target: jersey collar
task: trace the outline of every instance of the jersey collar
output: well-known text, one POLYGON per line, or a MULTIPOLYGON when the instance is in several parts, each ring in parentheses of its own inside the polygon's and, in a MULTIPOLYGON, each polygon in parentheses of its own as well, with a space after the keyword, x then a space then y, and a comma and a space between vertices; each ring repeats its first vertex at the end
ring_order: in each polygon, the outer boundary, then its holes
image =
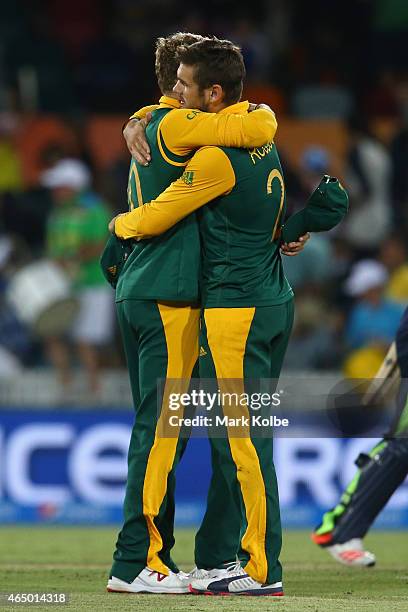
MULTIPOLYGON (((249 101, 242 101, 226 107, 219 112, 220 115, 222 113, 227 114, 247 114, 249 107, 249 101)), ((162 106, 176 108, 181 108, 181 104, 177 99, 162 95, 159 100, 159 105, 162 106)))
POLYGON ((244 102, 239 102, 229 106, 221 110, 218 114, 245 114, 248 112, 249 106, 249 102, 247 101, 242 101, 244 102))
POLYGON ((159 105, 162 107, 166 107, 177 108, 175 109, 181 108, 181 104, 180 103, 177 99, 173 98, 164 95, 160 97, 159 101, 159 105))

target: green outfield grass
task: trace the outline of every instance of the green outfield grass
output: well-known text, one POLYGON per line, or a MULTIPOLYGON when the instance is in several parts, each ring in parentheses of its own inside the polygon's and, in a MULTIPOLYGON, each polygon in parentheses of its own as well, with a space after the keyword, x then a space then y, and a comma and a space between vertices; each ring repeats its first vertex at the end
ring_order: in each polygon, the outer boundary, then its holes
MULTIPOLYGON (((273 610, 288 612, 357 612, 408 611, 408 536, 403 533, 373 533, 367 540, 367 545, 378 555, 378 566, 371 569, 352 569, 339 566, 324 552, 311 543, 308 533, 295 531, 285 533, 282 560, 285 572, 284 581, 286 596, 282 598, 223 597, 135 595, 107 594, 105 588, 116 531, 112 528, 33 528, 1 527, 0 532, 0 592, 69 592, 70 603, 62 607, 63 610, 126 611, 203 612, 212 610, 238 612, 273 610)), ((174 557, 183 570, 191 569, 193 557, 193 532, 189 530, 178 530, 174 557)), ((3 610, 18 610, 31 608, 37 611, 55 609, 55 606, 7 606, 3 610)))

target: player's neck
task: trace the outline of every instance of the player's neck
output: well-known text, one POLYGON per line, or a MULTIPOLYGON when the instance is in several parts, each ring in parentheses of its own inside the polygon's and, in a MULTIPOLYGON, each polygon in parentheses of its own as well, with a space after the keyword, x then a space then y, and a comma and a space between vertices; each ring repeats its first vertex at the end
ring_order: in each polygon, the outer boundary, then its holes
POLYGON ((206 112, 213 113, 218 113, 229 105, 224 102, 225 101, 220 101, 218 102, 211 102, 207 104, 206 112))
POLYGON ((225 109, 238 103, 240 101, 238 100, 235 102, 226 102, 223 96, 221 100, 218 99, 213 101, 209 101, 205 110, 210 113, 217 113, 225 109))
POLYGON ((179 100, 179 95, 172 91, 167 91, 169 92, 163 92, 163 95, 166 97, 171 98, 177 100, 179 100))

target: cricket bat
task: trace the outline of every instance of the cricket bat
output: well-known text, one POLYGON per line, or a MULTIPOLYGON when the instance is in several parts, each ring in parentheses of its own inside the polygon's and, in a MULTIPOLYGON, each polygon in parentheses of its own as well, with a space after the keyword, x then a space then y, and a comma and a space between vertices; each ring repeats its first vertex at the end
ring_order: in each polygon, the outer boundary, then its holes
POLYGON ((397 360, 396 342, 393 341, 380 367, 375 376, 370 383, 362 398, 361 403, 366 406, 383 404, 393 399, 397 392, 400 381, 401 375, 397 360))

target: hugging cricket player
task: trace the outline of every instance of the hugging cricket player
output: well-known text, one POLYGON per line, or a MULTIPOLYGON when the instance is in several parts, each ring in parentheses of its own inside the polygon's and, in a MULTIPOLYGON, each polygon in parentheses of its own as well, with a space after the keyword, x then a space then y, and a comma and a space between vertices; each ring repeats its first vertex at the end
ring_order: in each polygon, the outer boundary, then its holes
MULTIPOLYGON (((136 413, 128 455, 128 475, 124 508, 125 521, 118 538, 108 585, 108 591, 171 593, 188 593, 188 583, 173 561, 170 553, 173 545, 175 469, 186 445, 187 439, 164 438, 157 435, 160 420, 157 403, 157 379, 189 379, 198 356, 200 239, 196 217, 191 215, 161 237, 135 243, 116 282, 116 298, 118 315, 129 371, 136 413)), ((171 92, 176 80, 177 63, 175 56, 178 46, 200 40, 200 36, 181 33, 157 41, 156 72, 164 95, 153 111, 147 134, 152 153, 152 162, 146 166, 132 158, 129 177, 129 209, 143 205, 141 198, 155 198, 173 181, 182 175, 194 149, 202 145, 259 146, 273 139, 276 129, 276 120, 272 111, 256 110, 252 113, 210 114, 180 108, 177 94, 171 92)), ((165 393, 160 407, 163 416, 167 409, 165 393)))
MULTIPOLYGON (((226 379, 243 380, 249 378, 277 379, 291 329, 293 313, 293 294, 283 272, 280 254, 281 236, 296 230, 297 237, 314 228, 321 231, 337 224, 347 211, 347 195, 336 180, 326 176, 308 202, 309 206, 292 217, 282 230, 285 197, 283 177, 275 145, 271 142, 264 146, 248 150, 222 147, 202 147, 189 161, 183 175, 155 199, 114 219, 115 233, 122 238, 148 238, 164 233, 198 209, 202 247, 201 302, 203 307, 201 344, 205 356, 200 363, 200 377, 216 379, 221 386, 226 379)), ((190 577, 190 591, 196 593, 251 595, 283 595, 280 563, 281 531, 277 487, 272 454, 273 446, 271 438, 258 438, 250 432, 244 437, 233 437, 229 432, 222 438, 211 437, 213 472, 206 515, 197 534, 195 555, 197 567, 190 577), (216 543, 221 541, 230 544, 222 549, 216 543), (239 551, 241 563, 235 562, 239 551)), ((238 103, 242 88, 231 81, 231 65, 243 66, 240 52, 231 42, 206 39, 181 51, 176 89, 187 106, 224 114, 248 112, 248 103, 238 103)))

